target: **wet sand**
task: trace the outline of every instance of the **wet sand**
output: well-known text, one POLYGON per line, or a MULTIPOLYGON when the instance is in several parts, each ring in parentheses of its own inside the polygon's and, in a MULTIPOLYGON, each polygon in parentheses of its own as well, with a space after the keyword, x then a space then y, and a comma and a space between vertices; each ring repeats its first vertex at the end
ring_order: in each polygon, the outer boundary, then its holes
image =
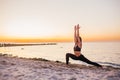
POLYGON ((4 55, 0 55, 0 80, 120 80, 120 68, 115 68, 108 66, 103 66, 103 68, 98 68, 94 66, 87 66, 79 64, 74 64, 66 65, 65 63, 57 61, 51 61, 43 59, 38 59, 34 58, 30 59, 26 58, 21 58, 10 56, 4 55))

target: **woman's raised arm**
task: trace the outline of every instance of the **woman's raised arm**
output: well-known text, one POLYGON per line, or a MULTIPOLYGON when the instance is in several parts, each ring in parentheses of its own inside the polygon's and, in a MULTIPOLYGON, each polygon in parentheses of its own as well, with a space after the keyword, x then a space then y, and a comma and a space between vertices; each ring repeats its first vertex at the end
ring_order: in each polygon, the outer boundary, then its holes
POLYGON ((78 45, 82 46, 82 40, 80 36, 79 31, 80 27, 78 23, 77 28, 77 39, 78 43, 81 43, 78 45))
POLYGON ((74 29, 74 41, 76 44, 77 40, 76 31, 77 28, 75 24, 74 29))
POLYGON ((75 37, 79 38, 80 34, 79 36, 79 30, 80 28, 78 23, 77 28, 77 36, 75 37))

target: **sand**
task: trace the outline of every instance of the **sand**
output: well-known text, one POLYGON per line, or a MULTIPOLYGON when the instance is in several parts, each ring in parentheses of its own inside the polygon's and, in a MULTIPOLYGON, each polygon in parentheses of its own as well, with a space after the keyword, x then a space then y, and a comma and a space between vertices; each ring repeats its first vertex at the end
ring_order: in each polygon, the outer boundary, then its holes
POLYGON ((64 63, 57 61, 52 61, 41 59, 34 59, 20 58, 16 57, 6 56, 1 55, 0 58, 0 80, 120 80, 120 68, 114 68, 109 66, 105 66, 102 68, 98 68, 94 66, 87 66, 79 64, 73 64, 67 65, 64 63))

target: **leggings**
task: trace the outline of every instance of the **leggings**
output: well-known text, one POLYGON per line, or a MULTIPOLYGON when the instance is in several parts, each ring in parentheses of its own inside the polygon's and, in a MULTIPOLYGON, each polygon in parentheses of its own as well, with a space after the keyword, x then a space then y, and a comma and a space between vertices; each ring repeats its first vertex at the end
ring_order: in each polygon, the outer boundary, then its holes
POLYGON ((103 67, 101 65, 95 62, 93 62, 89 60, 85 57, 83 57, 85 56, 81 54, 79 57, 78 55, 78 57, 73 54, 69 53, 67 53, 66 56, 66 62, 67 66, 69 62, 69 57, 75 60, 80 60, 87 63, 98 67, 103 67))

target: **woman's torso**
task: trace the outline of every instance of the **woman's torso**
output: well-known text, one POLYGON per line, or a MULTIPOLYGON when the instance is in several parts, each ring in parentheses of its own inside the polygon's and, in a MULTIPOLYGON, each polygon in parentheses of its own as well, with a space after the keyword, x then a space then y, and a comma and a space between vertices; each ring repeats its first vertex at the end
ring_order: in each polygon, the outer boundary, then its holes
POLYGON ((76 56, 80 56, 81 52, 82 44, 80 41, 80 43, 76 43, 74 47, 74 53, 76 56))

